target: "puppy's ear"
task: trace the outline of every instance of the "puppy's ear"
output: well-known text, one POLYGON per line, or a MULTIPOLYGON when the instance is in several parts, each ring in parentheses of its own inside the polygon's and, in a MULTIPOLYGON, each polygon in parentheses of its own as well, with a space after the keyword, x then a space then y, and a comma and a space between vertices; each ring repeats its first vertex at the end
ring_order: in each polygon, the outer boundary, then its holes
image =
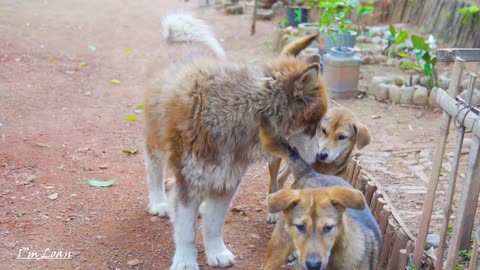
POLYGON ((309 64, 320 64, 320 59, 321 59, 319 54, 314 54, 305 59, 306 63, 309 64))
POLYGON ((310 64, 303 72, 300 76, 295 82, 294 84, 294 88, 293 97, 295 98, 304 96, 305 92, 311 89, 316 87, 318 84, 319 71, 320 67, 318 64, 310 64))
POLYGON ((370 143, 371 139, 371 135, 369 129, 364 125, 360 123, 358 123, 354 125, 354 126, 356 133, 356 145, 359 150, 360 150, 370 143))
POLYGON ((299 191, 290 189, 283 189, 275 193, 271 194, 267 197, 267 201, 268 209, 270 213, 275 213, 286 210, 287 209, 292 207, 297 204, 300 198, 299 195, 299 191))
POLYGON ((365 199, 361 191, 351 188, 340 186, 331 187, 327 188, 328 194, 334 203, 339 203, 346 208, 350 208, 360 210, 364 209, 366 204, 365 199))

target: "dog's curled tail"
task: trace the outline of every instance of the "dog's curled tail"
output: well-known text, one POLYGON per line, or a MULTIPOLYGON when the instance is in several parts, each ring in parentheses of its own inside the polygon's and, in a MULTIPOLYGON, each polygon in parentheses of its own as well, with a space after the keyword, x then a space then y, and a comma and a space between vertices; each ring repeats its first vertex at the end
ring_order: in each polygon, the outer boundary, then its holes
POLYGON ((171 14, 165 17, 162 22, 163 34, 165 40, 169 42, 178 43, 195 43, 202 44, 210 49, 219 57, 225 57, 225 52, 208 25, 203 21, 187 13, 174 13, 176 14, 171 14))
POLYGON ((293 41, 285 46, 281 51, 281 55, 285 55, 296 56, 304 49, 315 39, 317 38, 318 34, 311 34, 293 41))
POLYGON ((308 172, 314 169, 304 160, 300 156, 298 151, 290 146, 286 139, 281 136, 277 133, 276 129, 273 125, 268 118, 262 116, 260 121, 259 132, 259 138, 262 145, 270 154, 279 157, 283 158, 290 166, 293 172, 295 179, 300 179, 308 172))

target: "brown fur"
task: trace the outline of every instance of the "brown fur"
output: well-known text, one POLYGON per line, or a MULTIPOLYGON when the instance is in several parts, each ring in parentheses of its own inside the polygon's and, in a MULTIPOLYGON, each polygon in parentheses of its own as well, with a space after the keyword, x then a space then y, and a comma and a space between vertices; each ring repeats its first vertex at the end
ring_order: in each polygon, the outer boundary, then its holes
MULTIPOLYGON (((321 121, 316 134, 321 142, 320 152, 317 155, 317 159, 312 165, 317 172, 328 175, 334 175, 345 178, 346 176, 355 147, 360 150, 370 143, 371 137, 368 127, 358 121, 353 112, 345 108, 337 107, 329 110, 321 121), (336 151, 340 153, 332 162, 326 163, 319 159, 321 150, 331 153, 336 151), (344 140, 339 140, 338 135, 343 135, 348 138, 344 140), (322 131, 325 129, 327 135, 322 131)), ((283 166, 280 171, 280 175, 277 177, 279 173, 275 168, 280 168, 280 158, 271 162, 269 167, 270 175, 270 181, 269 192, 272 193, 282 188, 291 171, 287 165, 283 166)))
POLYGON ((271 154, 284 158, 292 168, 295 179, 293 189, 284 189, 268 196, 269 211, 273 213, 281 211, 282 215, 274 230, 270 241, 268 245, 262 270, 277 270, 285 262, 288 255, 295 251, 297 255, 296 270, 304 270, 308 269, 307 262, 318 262, 322 265, 312 269, 329 270, 347 270, 351 269, 370 270, 376 269, 381 243, 380 231, 376 222, 367 206, 362 193, 352 188, 347 182, 340 178, 316 173, 309 164, 302 159, 296 150, 292 148, 282 136, 277 133, 275 127, 266 119, 262 119, 259 133, 262 144, 271 154), (299 226, 305 227, 300 230, 299 226))

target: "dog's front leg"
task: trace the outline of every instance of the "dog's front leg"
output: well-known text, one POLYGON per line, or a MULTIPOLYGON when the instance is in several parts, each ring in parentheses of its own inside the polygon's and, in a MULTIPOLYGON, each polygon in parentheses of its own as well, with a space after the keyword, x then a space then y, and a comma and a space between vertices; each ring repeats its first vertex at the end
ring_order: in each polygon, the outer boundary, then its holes
POLYGON ((197 251, 195 242, 196 238, 196 225, 197 213, 199 205, 199 202, 191 201, 185 204, 177 199, 175 207, 175 219, 173 220, 174 230, 174 237, 176 248, 172 265, 169 270, 200 270, 197 261, 197 251))
MULTIPOLYGON (((269 194, 271 194, 279 190, 277 179, 278 174, 281 162, 281 158, 273 158, 271 162, 269 162, 268 166, 270 177, 269 194)), ((280 216, 280 214, 278 213, 268 213, 267 222, 271 224, 276 223, 280 216)))
POLYGON ((294 247, 292 241, 287 233, 284 228, 284 224, 280 219, 280 223, 276 225, 271 238, 267 246, 264 263, 263 264, 261 270, 276 270, 280 269, 281 265, 285 263, 289 255, 294 251, 294 247))
POLYGON ((203 209, 202 217, 204 222, 202 228, 206 256, 208 265, 213 266, 227 267, 234 264, 234 256, 230 250, 225 246, 223 238, 223 229, 225 218, 235 191, 230 191, 223 194, 213 194, 205 200, 205 206, 203 209))

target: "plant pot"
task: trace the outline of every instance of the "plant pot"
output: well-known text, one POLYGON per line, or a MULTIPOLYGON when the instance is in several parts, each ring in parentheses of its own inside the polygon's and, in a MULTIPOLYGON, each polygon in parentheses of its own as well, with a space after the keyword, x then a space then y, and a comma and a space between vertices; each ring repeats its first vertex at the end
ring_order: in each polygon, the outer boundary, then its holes
POLYGON ((361 61, 360 57, 355 55, 353 48, 347 47, 332 47, 327 53, 324 58, 324 69, 323 78, 324 78, 329 90, 329 95, 333 98, 352 98, 357 95, 359 75, 361 61))
POLYGON ((307 23, 302 23, 298 24, 299 32, 303 34, 318 34, 320 31, 320 27, 319 29, 318 23, 314 23, 306 22, 307 23))
POLYGON ((308 22, 310 9, 308 8, 301 7, 297 6, 288 6, 286 7, 285 8, 285 12, 289 26, 297 26, 298 24, 308 22))
POLYGON ((328 35, 325 35, 325 48, 324 48, 328 53, 332 47, 347 47, 354 48, 356 40, 357 33, 353 31, 347 32, 339 32, 336 30, 331 30, 331 33, 332 37, 328 35))

